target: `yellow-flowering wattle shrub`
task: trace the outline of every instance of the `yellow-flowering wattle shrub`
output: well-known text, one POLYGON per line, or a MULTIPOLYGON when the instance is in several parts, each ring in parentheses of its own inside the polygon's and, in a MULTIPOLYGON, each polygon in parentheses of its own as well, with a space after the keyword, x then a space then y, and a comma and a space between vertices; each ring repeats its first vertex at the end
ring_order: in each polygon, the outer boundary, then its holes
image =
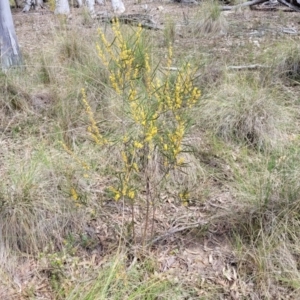
MULTIPOLYGON (((141 26, 130 36, 123 33, 119 21, 115 20, 112 25, 113 36, 113 43, 109 42, 103 32, 99 29, 99 42, 97 46, 98 55, 109 74, 110 87, 115 91, 116 95, 122 99, 127 126, 123 136, 120 140, 121 146, 122 167, 117 171, 118 185, 109 188, 115 200, 124 199, 133 204, 139 199, 146 199, 146 214, 145 235, 148 225, 150 207, 154 206, 158 185, 173 168, 183 166, 185 161, 181 155, 184 150, 183 143, 189 126, 188 117, 189 110, 198 103, 201 94, 199 89, 193 85, 193 79, 194 71, 189 62, 174 75, 171 67, 173 50, 169 47, 165 68, 166 72, 162 77, 158 75, 157 66, 153 66, 143 38, 143 30, 141 26), (162 170, 160 178, 152 171, 156 152, 163 158, 160 168, 162 170)), ((187 191, 182 200, 186 200, 187 191)))
MULTIPOLYGON (((139 200, 146 203, 144 232, 143 237, 144 242, 147 235, 151 207, 153 218, 155 209, 155 200, 159 198, 160 187, 172 169, 186 165, 182 155, 185 150, 183 144, 189 125, 189 112, 198 102, 201 95, 200 91, 193 83, 194 70, 188 62, 174 74, 171 67, 173 51, 169 46, 165 68, 165 74, 159 76, 158 69, 152 62, 143 39, 143 30, 141 26, 131 35, 124 34, 118 20, 114 20, 112 27, 114 38, 112 44, 108 41, 104 33, 99 29, 99 42, 97 46, 98 55, 109 76, 109 82, 116 95, 122 100, 123 116, 126 121, 126 127, 122 128, 123 136, 118 140, 122 165, 115 173, 117 179, 117 184, 108 188, 115 200, 127 200, 132 206, 132 225, 134 237, 134 212, 133 205, 139 200), (160 172, 155 172, 158 166, 160 172), (157 160, 158 155, 161 159, 157 160)), ((84 89, 82 89, 82 100, 89 123, 87 130, 92 139, 97 145, 104 146, 111 142, 101 135, 84 89)), ((69 149, 63 144, 66 151, 88 171, 88 166, 83 162, 69 149)), ((189 192, 185 189, 179 196, 183 204, 187 203, 189 192)), ((76 190, 72 187, 71 192, 72 199, 76 201, 78 197, 76 190)))

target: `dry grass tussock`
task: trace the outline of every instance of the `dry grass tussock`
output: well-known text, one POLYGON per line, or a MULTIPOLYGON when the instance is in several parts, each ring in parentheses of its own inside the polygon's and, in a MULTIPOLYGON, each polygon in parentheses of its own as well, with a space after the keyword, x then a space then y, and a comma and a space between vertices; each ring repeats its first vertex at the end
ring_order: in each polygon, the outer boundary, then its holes
POLYGON ((222 85, 218 87, 218 91, 214 91, 202 102, 200 121, 204 126, 212 130, 218 135, 228 141, 239 140, 260 149, 265 149, 276 148, 283 144, 287 137, 288 131, 292 118, 291 109, 285 106, 285 99, 281 95, 281 91, 277 91, 275 87, 266 87, 260 86, 260 81, 254 76, 247 74, 228 74, 228 78, 224 80, 222 85))
MULTIPOLYGON (((299 299, 299 190, 299 131, 297 116, 299 111, 298 70, 299 51, 297 41, 281 36, 260 41, 261 49, 253 45, 248 53, 249 40, 244 43, 233 32, 231 21, 238 22, 245 38, 248 33, 244 20, 238 20, 238 12, 225 17, 214 2, 205 1, 199 9, 200 20, 194 34, 182 29, 179 44, 175 29, 177 25, 175 17, 170 23, 170 11, 160 13, 168 24, 164 32, 149 32, 123 25, 115 37, 117 24, 99 24, 82 13, 70 20, 57 20, 50 15, 37 20, 35 14, 18 16, 17 31, 27 66, 21 71, 13 70, 0 76, 0 279, 0 299, 7 299, 226 299, 299 299), (257 63, 268 66, 257 70, 228 70, 225 61, 233 65, 251 62, 257 59, 257 63), (29 30, 39 24, 40 34, 35 45, 36 33, 29 30), (199 97, 199 86, 202 93, 199 102, 187 100, 199 97), (218 37, 227 31, 226 42, 218 37), (179 63, 193 58, 190 65, 179 63), (97 50, 96 45, 99 40, 102 48, 97 50), (96 30, 102 28, 103 36, 96 30)), ((170 4, 165 10, 177 9, 177 4, 170 4)))
POLYGON ((189 21, 189 27, 191 31, 196 37, 203 36, 219 36, 226 35, 228 27, 227 21, 220 9, 218 1, 203 1, 200 8, 194 17, 193 20, 189 21))
POLYGON ((279 43, 274 47, 269 48, 262 56, 262 57, 272 68, 271 74, 273 78, 279 78, 284 84, 291 85, 297 85, 299 80, 300 68, 300 57, 299 46, 297 42, 293 40, 290 40, 285 43, 279 43))

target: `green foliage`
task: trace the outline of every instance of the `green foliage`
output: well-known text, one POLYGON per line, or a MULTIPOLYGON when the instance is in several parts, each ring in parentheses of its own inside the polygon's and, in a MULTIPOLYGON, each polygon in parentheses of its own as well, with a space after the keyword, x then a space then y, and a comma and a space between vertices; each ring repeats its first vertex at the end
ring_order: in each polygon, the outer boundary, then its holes
POLYGON ((175 40, 176 30, 176 25, 173 18, 170 17, 166 22, 166 24, 164 28, 164 46, 168 46, 173 44, 175 40))
POLYGON ((97 278, 93 283, 87 283, 78 285, 66 298, 67 300, 80 299, 87 300, 100 299, 115 299, 113 300, 124 299, 132 300, 143 299, 151 300, 158 299, 181 299, 181 293, 180 288, 174 288, 171 283, 167 280, 156 276, 148 270, 142 264, 138 266, 134 266, 128 269, 125 263, 124 256, 119 254, 101 269, 97 278))

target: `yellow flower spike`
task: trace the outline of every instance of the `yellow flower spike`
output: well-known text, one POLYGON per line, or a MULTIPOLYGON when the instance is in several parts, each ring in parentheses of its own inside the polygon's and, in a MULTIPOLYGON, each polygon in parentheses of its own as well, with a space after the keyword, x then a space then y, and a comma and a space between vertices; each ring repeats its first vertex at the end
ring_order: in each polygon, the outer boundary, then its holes
POLYGON ((172 63, 173 49, 171 45, 171 43, 169 46, 168 53, 167 68, 170 69, 172 63))
POLYGON ((71 188, 71 192, 70 190, 71 194, 71 196, 74 201, 77 201, 79 197, 75 189, 73 188, 71 188))
POLYGON ((134 163, 133 162, 132 167, 136 172, 140 172, 139 171, 137 163, 134 163))
POLYGON ((152 140, 156 134, 157 134, 158 130, 156 126, 152 126, 154 125, 152 123, 146 134, 145 141, 148 142, 152 140))
POLYGON ((186 207, 188 206, 188 201, 182 201, 182 205, 186 207))
POLYGON ((93 113, 87 99, 86 93, 84 88, 81 89, 82 96, 82 100, 85 107, 85 110, 88 116, 90 123, 90 124, 87 129, 87 131, 91 134, 94 141, 98 144, 104 144, 107 142, 102 136, 100 133, 95 120, 94 117, 93 113))
POLYGON ((108 190, 114 193, 118 192, 117 191, 113 186, 109 186, 111 187, 108 187, 108 190))
MULTIPOLYGON (((98 34, 105 49, 106 50, 113 61, 117 61, 116 60, 114 53, 112 51, 111 46, 105 37, 104 33, 102 32, 100 28, 98 28, 98 34)), ((101 54, 99 57, 101 58, 101 54)), ((104 54, 103 57, 105 57, 104 54)), ((101 52, 102 54, 102 51, 101 52)), ((106 61, 106 58, 105 59, 106 61)), ((108 62, 107 63, 108 65, 108 62)))
POLYGON ((113 198, 117 201, 120 199, 121 195, 121 194, 118 190, 111 186, 110 185, 109 190, 114 194, 113 198))
POLYGON ((143 144, 137 141, 134 141, 134 144, 133 144, 135 148, 136 148, 140 149, 143 148, 143 144))
POLYGON ((122 150, 121 154, 123 162, 126 164, 128 163, 128 159, 126 153, 123 151, 122 150))
POLYGON ((124 185, 122 191, 122 195, 125 196, 126 196, 128 188, 126 185, 124 185))
POLYGON ((184 157, 183 159, 182 157, 178 159, 177 162, 177 163, 179 166, 184 164, 184 157))
POLYGON ((115 201, 118 201, 120 199, 121 195, 119 192, 116 192, 114 196, 115 201))
POLYGON ((130 198, 132 201, 135 197, 135 191, 131 190, 129 190, 127 194, 128 198, 130 198))
POLYGON ((184 191, 180 193, 179 192, 179 197, 182 202, 183 207, 184 206, 188 206, 190 195, 188 191, 189 190, 186 190, 184 191))
POLYGON ((128 97, 129 102, 131 102, 135 100, 136 100, 137 92, 136 90, 132 89, 130 89, 129 94, 129 99, 128 97))

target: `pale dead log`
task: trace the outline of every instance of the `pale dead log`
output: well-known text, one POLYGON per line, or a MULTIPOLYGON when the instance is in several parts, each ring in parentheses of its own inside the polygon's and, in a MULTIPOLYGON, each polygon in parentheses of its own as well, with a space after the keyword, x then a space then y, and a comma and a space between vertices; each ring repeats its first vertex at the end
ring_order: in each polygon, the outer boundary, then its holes
POLYGON ((264 68, 269 68, 269 66, 258 64, 254 64, 250 65, 245 65, 233 66, 229 66, 228 65, 227 70, 238 70, 236 71, 243 70, 256 70, 264 68))
MULTIPOLYGON (((251 0, 253 1, 248 1, 238 5, 230 6, 225 6, 221 7, 221 10, 224 11, 233 10, 244 7, 251 6, 249 7, 264 3, 269 2, 269 0, 251 0)), ((298 0, 289 0, 291 1, 283 0, 277 0, 277 2, 283 4, 283 5, 288 7, 294 11, 300 12, 300 0, 298 3, 298 0)))
POLYGON ((230 6, 225 6, 221 7, 221 10, 225 11, 229 10, 233 10, 244 7, 257 5, 265 2, 267 2, 270 0, 251 0, 253 1, 248 1, 238 5, 230 6))
MULTIPOLYGON (((118 21, 122 23, 131 25, 136 26, 141 26, 142 28, 156 30, 160 30, 163 28, 162 27, 156 24, 153 20, 151 16, 142 14, 129 14, 127 15, 121 15, 117 17, 118 21)), ((115 19, 115 15, 99 15, 98 18, 100 21, 112 23, 115 19)))

